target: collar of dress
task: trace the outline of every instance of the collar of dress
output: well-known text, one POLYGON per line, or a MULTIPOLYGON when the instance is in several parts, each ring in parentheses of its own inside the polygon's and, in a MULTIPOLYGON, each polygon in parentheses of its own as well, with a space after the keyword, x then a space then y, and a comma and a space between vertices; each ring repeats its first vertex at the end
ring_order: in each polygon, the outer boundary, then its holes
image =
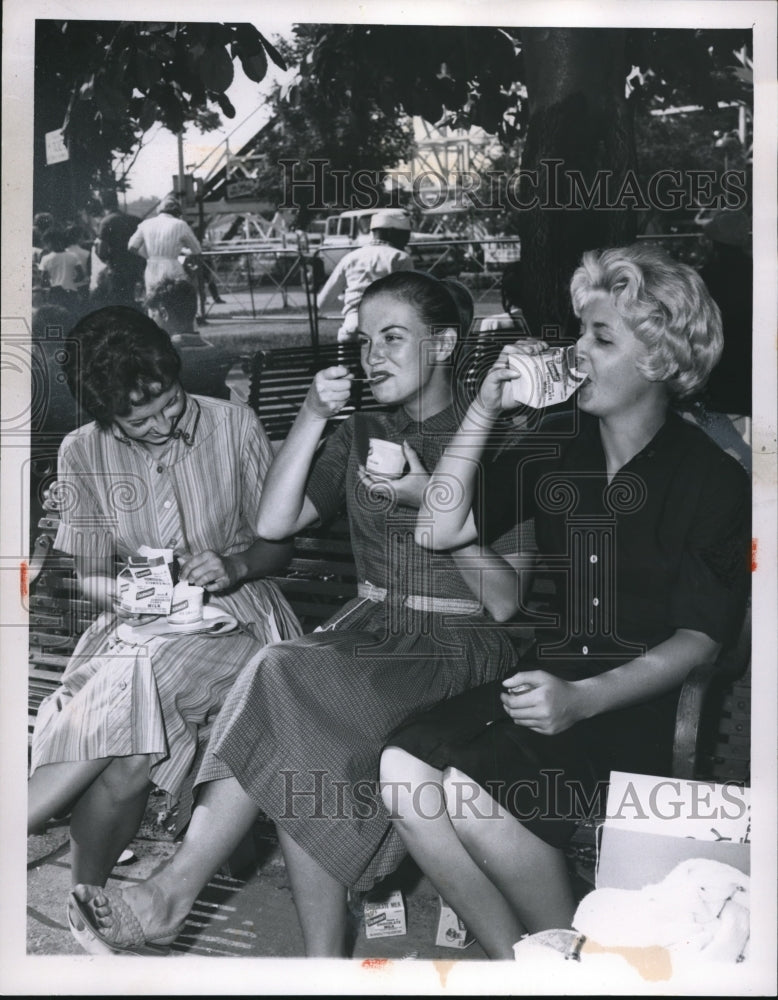
POLYGON ((451 404, 423 421, 418 421, 413 418, 402 408, 395 411, 391 417, 393 423, 396 430, 401 433, 409 429, 419 429, 423 427, 426 431, 445 431, 451 429, 455 430, 459 422, 454 406, 451 404))

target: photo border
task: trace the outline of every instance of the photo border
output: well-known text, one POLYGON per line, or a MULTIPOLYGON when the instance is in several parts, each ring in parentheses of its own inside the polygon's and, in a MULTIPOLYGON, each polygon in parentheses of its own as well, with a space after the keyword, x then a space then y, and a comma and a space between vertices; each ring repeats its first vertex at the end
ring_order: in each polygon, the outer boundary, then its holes
MULTIPOLYGON (((776 651, 776 375, 775 354, 777 257, 776 252, 776 7, 770 0, 655 2, 578 2, 506 3, 422 2, 409 7, 383 2, 301 4, 294 0, 284 8, 287 21, 425 24, 520 24, 544 26, 754 27, 754 285, 755 373, 753 421, 755 570, 753 575, 754 663, 752 722, 753 881, 754 911, 750 981, 743 984, 743 995, 774 992, 776 947, 776 651)), ((27 764, 27 623, 23 589, 21 540, 29 538, 27 511, 18 508, 19 491, 26 495, 26 450, 19 436, 3 432, 0 492, 0 580, 3 610, 0 711, 2 800, 0 808, 0 884, 4 895, 0 913, 0 989, 3 994, 140 995, 165 992, 220 995, 311 993, 330 993, 579 994, 622 992, 614 981, 588 983, 578 968, 562 971, 552 981, 506 963, 408 961, 374 963, 279 959, 219 959, 187 957, 176 961, 174 983, 167 984, 164 966, 141 959, 30 956, 26 954, 24 805, 27 764)), ((29 337, 32 116, 34 22, 36 18, 121 19, 128 5, 108 0, 99 6, 84 1, 7 0, 3 10, 3 151, 2 272, 3 429, 29 406, 29 382, 22 365, 14 364, 12 347, 29 337)), ((134 20, 207 20, 203 4, 142 0, 131 7, 134 20)), ((259 5, 242 0, 227 0, 219 6, 218 19, 253 20, 272 38, 272 14, 265 19, 259 5)), ((699 992, 731 991, 734 981, 700 979, 699 992)))

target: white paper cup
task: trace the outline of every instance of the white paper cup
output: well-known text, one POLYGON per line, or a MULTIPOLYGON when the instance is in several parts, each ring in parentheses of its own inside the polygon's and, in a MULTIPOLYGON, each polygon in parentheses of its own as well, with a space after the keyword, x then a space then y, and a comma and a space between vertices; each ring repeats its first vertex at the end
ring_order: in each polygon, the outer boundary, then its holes
POLYGON ((179 582, 174 588, 170 612, 167 617, 169 624, 188 624, 202 620, 203 614, 203 599, 204 591, 202 587, 192 586, 185 582, 179 582))
POLYGON ((406 462, 404 453, 401 445, 379 438, 370 438, 367 459, 365 465, 368 472, 388 478, 398 478, 402 476, 404 471, 406 462))

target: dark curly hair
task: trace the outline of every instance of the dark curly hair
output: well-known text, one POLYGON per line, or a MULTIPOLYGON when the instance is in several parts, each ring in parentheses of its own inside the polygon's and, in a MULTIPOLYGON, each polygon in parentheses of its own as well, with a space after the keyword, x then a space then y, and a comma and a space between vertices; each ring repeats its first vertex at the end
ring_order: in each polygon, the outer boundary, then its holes
POLYGON ((169 389, 179 378, 181 360, 171 343, 169 336, 148 317, 137 309, 123 306, 109 306, 90 313, 78 321, 69 335, 78 342, 78 350, 73 352, 65 366, 68 385, 76 400, 103 427, 109 427, 116 416, 124 417, 130 414, 133 405, 145 403, 169 389), (139 395, 140 399, 132 403, 130 393, 139 395))

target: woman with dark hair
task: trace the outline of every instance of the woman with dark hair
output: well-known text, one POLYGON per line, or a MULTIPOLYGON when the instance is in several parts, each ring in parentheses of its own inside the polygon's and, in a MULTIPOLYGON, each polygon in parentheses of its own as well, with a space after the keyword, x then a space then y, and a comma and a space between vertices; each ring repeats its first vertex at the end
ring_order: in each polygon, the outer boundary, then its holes
MULTIPOLYGON (((28 787, 28 828, 33 832, 53 816, 71 809, 72 881, 104 884, 115 862, 138 828, 151 786, 166 792, 172 805, 185 794, 198 747, 241 667, 253 661, 266 643, 299 635, 299 624, 276 586, 260 578, 279 570, 289 559, 286 543, 264 541, 259 532, 258 507, 273 451, 260 423, 251 410, 224 401, 187 395, 179 384, 180 360, 168 337, 152 320, 130 307, 109 307, 85 316, 69 334, 78 345, 65 369, 72 394, 95 420, 66 435, 59 452, 57 485, 51 490, 62 515, 54 547, 73 555, 81 590, 102 612, 78 643, 59 687, 39 708, 32 746, 32 771, 28 787), (172 550, 178 557, 181 579, 205 589, 213 605, 235 617, 240 629, 216 639, 196 634, 156 635, 135 646, 118 635, 116 559, 126 562, 143 547, 172 550)), ((187 820, 186 800, 179 803, 179 826, 187 820)))
MULTIPOLYGON (((261 503, 260 531, 279 540, 335 514, 346 502, 360 591, 318 632, 266 648, 259 660, 242 672, 218 717, 198 779, 199 799, 181 849, 152 879, 124 892, 79 885, 71 895, 70 923, 78 939, 88 951, 137 952, 172 939, 200 891, 250 827, 260 809, 277 824, 308 956, 346 955, 347 888, 367 889, 397 866, 405 853, 376 791, 378 760, 386 736, 406 717, 445 698, 504 673, 516 660, 513 642, 502 624, 515 576, 473 546, 434 554, 412 540, 423 487, 458 424, 452 376, 461 313, 446 284, 421 272, 398 271, 369 285, 359 305, 360 356, 374 396, 388 410, 350 415, 318 448, 326 425, 348 402, 353 375, 341 364, 319 372, 268 475, 261 503), (399 452, 408 469, 392 480, 366 469, 371 439, 399 452)), ((509 558, 515 544, 511 533, 493 544, 509 558)))

